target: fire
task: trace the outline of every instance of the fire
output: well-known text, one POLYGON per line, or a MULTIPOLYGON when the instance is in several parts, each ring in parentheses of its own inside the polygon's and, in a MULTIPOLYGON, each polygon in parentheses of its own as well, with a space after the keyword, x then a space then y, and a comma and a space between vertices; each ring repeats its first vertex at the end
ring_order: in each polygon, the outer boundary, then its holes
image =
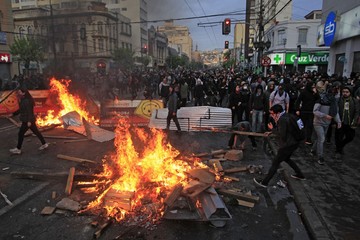
POLYGON ((92 123, 96 123, 98 121, 86 111, 86 102, 82 101, 79 97, 70 93, 68 89, 71 82, 71 80, 58 80, 53 77, 50 81, 50 93, 55 95, 57 99, 57 103, 60 111, 56 112, 56 114, 54 110, 49 110, 46 116, 43 117, 39 116, 35 122, 40 126, 45 126, 53 124, 61 124, 60 117, 70 112, 74 111, 78 113, 81 117, 92 123))
POLYGON ((123 220, 126 216, 135 212, 157 219, 163 214, 163 200, 173 187, 178 184, 186 184, 188 180, 187 172, 195 166, 201 166, 197 162, 189 163, 176 158, 181 153, 166 142, 166 136, 161 130, 151 129, 147 131, 141 128, 131 129, 129 123, 124 119, 120 119, 118 126, 115 131, 116 133, 115 143, 116 153, 112 156, 110 161, 104 163, 104 171, 100 176, 112 179, 112 184, 104 191, 100 193, 96 200, 89 204, 87 210, 98 207, 103 207, 106 211, 108 216, 113 217, 117 220, 123 220), (119 193, 124 199, 121 204, 125 204, 125 207, 129 206, 127 199, 131 198, 130 209, 119 208, 118 206, 111 206, 106 204, 107 193, 119 193))

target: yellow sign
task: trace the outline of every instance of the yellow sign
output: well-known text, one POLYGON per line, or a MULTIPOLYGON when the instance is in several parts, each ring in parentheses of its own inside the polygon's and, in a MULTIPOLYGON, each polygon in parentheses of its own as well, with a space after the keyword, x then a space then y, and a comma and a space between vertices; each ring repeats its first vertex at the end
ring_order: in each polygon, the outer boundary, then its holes
POLYGON ((134 113, 137 115, 150 119, 152 111, 156 109, 158 109, 163 108, 163 104, 161 100, 142 100, 138 106, 137 107, 134 113))
POLYGON ((1 102, 4 98, 5 99, 0 105, 0 114, 10 114, 14 112, 19 108, 17 96, 17 92, 15 90, 10 96, 11 91, 2 91, 4 92, 0 92, 0 98, 1 102))

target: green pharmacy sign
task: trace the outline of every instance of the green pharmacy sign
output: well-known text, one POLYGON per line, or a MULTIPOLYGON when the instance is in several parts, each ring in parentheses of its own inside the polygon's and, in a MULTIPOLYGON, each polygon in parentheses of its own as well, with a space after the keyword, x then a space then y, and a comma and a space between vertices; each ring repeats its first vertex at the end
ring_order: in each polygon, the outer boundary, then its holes
MULTIPOLYGON (((328 64, 329 54, 330 53, 322 52, 317 52, 313 53, 302 53, 301 55, 298 59, 298 64, 303 64, 301 65, 310 64, 328 64)), ((286 56, 285 60, 286 64, 294 64, 295 58, 296 60, 297 53, 293 52, 295 53, 286 53, 286 56)))

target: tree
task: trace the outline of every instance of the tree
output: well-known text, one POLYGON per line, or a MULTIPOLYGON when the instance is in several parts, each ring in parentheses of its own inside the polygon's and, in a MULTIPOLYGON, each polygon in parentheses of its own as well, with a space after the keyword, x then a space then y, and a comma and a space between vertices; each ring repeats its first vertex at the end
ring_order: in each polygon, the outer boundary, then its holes
POLYGON ((178 67, 179 66, 186 66, 189 62, 189 58, 187 56, 183 55, 181 56, 169 55, 166 60, 166 64, 172 69, 174 69, 178 67))
POLYGON ((112 54, 112 56, 115 62, 119 63, 122 68, 127 69, 132 69, 134 66, 134 54, 135 54, 132 50, 125 48, 117 48, 112 54))
POLYGON ((10 46, 10 53, 17 57, 18 61, 23 62, 27 73, 29 72, 29 68, 31 60, 32 61, 36 62, 39 64, 44 58, 44 52, 41 44, 33 38, 22 37, 24 38, 19 38, 15 39, 14 43, 10 46))

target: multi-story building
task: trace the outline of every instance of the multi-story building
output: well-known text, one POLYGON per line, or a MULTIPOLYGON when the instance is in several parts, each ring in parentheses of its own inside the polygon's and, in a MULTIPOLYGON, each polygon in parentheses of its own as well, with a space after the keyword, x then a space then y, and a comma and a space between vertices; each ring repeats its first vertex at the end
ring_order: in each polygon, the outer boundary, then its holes
POLYGON ((263 36, 258 36, 265 30, 273 23, 290 20, 292 15, 292 1, 270 0, 246 0, 245 35, 245 56, 247 60, 253 56, 253 49, 254 47, 253 42, 260 41, 266 41, 263 36))
POLYGON ((148 31, 148 43, 147 52, 150 58, 151 58, 150 67, 155 67, 153 68, 159 67, 163 67, 165 66, 165 62, 168 55, 168 51, 167 47, 168 43, 168 40, 165 34, 157 32, 154 26, 151 26, 148 31))
POLYGON ((300 20, 280 21, 273 25, 265 31, 265 38, 271 41, 270 47, 264 54, 271 58, 271 68, 275 71, 311 71, 326 72, 328 64, 329 52, 329 47, 321 47, 317 46, 317 36, 318 38, 317 30, 321 21, 318 16, 321 16, 321 11, 317 10, 306 15, 304 20, 300 20), (298 53, 299 53, 301 48, 301 53, 298 58, 298 53))
POLYGON ((0 85, 0 89, 2 89, 2 85, 6 82, 11 80, 12 75, 17 74, 17 68, 15 64, 13 64, 13 60, 11 56, 9 47, 13 42, 14 37, 13 20, 11 5, 10 1, 6 0, 0 0, 0 80, 1 78, 0 85))
POLYGON ((132 49, 138 57, 139 56, 145 53, 144 48, 147 48, 148 40, 147 14, 147 0, 121 0, 116 1, 112 0, 101 0, 106 3, 107 8, 112 11, 115 11, 125 16, 130 19, 131 23, 132 45, 132 49))
POLYGON ((246 24, 244 23, 236 23, 234 29, 234 45, 233 43, 234 48, 233 50, 236 64, 243 62, 244 58, 244 52, 245 40, 245 36, 246 24))
POLYGON ((322 5, 323 13, 320 26, 318 32, 318 44, 321 46, 330 46, 329 57, 329 62, 327 72, 329 75, 336 74, 339 76, 343 76, 350 77, 352 72, 360 73, 360 4, 358 0, 345 0, 341 1, 333 0, 325 0, 322 5))
MULTIPOLYGON (((131 30, 128 18, 117 13, 108 11, 104 3, 86 0, 74 1, 63 1, 59 0, 45 1, 37 0, 38 4, 36 8, 28 8, 27 6, 12 4, 17 8, 13 10, 15 25, 15 32, 18 32, 20 37, 27 35, 33 36, 41 40, 45 49, 45 55, 48 69, 51 70, 56 68, 61 69, 63 73, 84 70, 94 72, 108 72, 110 65, 112 56, 111 52, 120 46, 131 48, 131 30)), ((34 64, 33 68, 38 67, 34 64)))
POLYGON ((160 32, 165 33, 168 38, 168 41, 170 45, 177 45, 179 50, 186 55, 190 59, 191 59, 192 45, 192 39, 190 36, 189 28, 185 26, 182 26, 174 25, 173 21, 166 21, 164 25, 162 26, 158 26, 156 31, 160 32))

